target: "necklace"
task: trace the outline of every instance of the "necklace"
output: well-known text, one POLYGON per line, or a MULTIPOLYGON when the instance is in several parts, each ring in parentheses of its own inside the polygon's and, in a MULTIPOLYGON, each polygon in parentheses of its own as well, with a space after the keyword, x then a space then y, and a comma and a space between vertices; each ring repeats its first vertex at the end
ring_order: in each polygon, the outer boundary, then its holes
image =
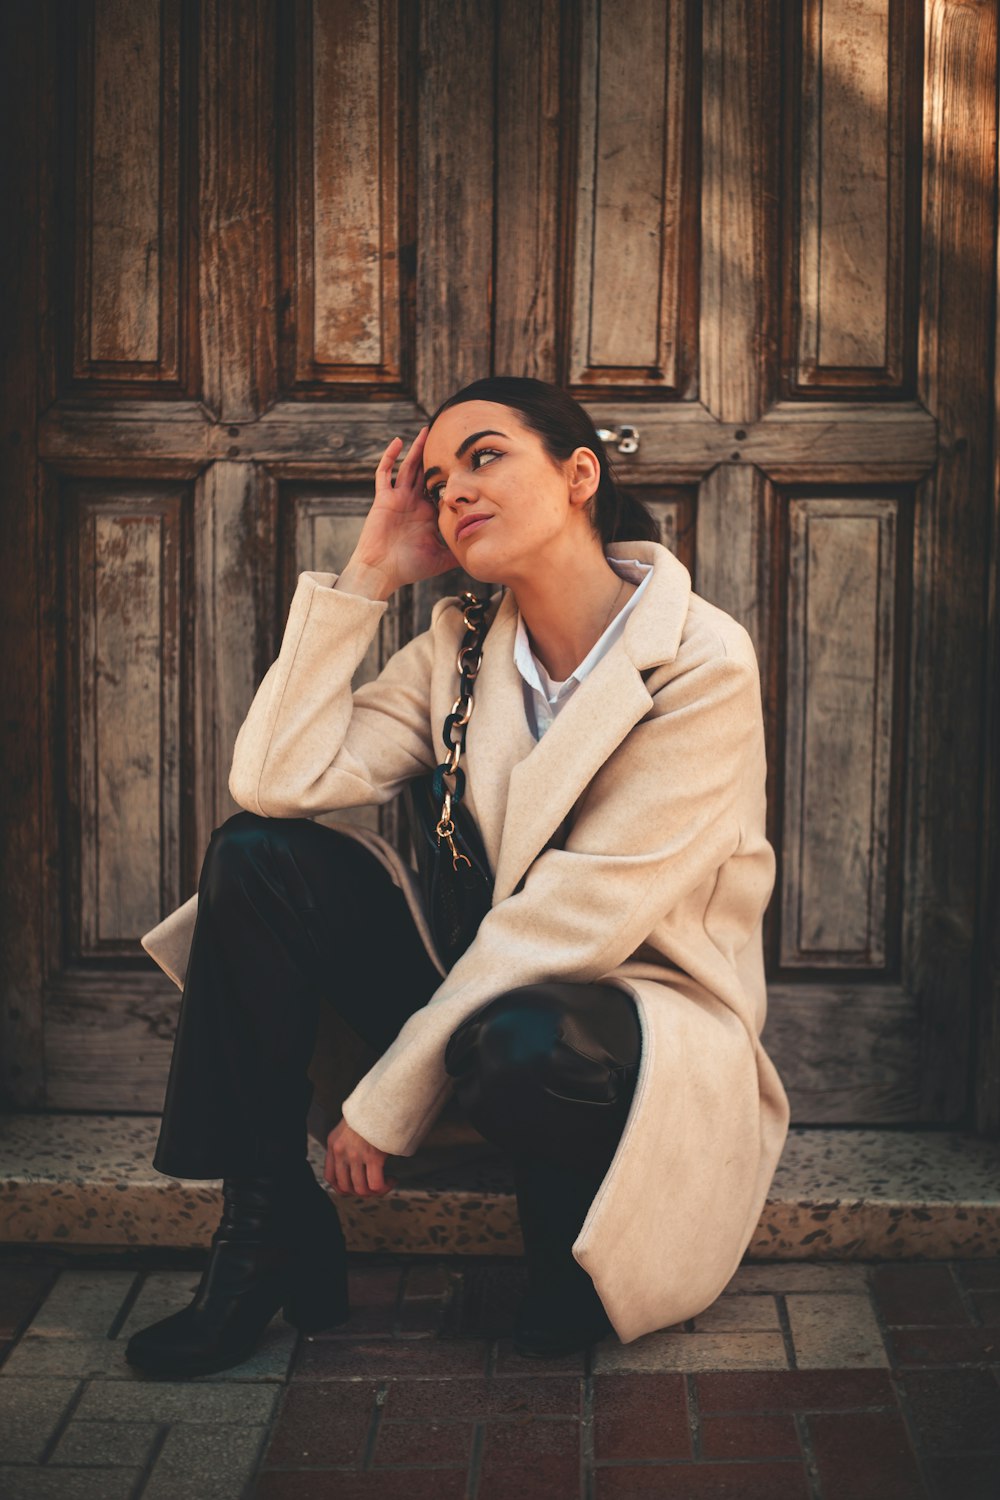
POLYGON ((605 629, 606 629, 611 618, 616 604, 627 581, 625 578, 621 578, 618 589, 612 601, 612 603, 601 629, 600 635, 603 635, 605 629))

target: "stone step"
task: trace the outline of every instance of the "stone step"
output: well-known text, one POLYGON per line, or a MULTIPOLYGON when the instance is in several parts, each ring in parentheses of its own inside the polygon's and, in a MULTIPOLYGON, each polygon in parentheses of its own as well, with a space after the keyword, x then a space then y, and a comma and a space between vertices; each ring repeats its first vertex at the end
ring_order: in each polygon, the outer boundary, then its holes
MULTIPOLYGON (((745 1254, 752 1259, 976 1258, 1000 1256, 1000 1142, 947 1131, 792 1128, 761 1218, 745 1254)), ((159 1175, 150 1165, 159 1123, 153 1116, 77 1114, 0 1114, 0 1244, 187 1248, 207 1245, 220 1216, 220 1184, 184 1181, 159 1175)), ((508 1162, 481 1142, 440 1137, 412 1158, 391 1158, 389 1173, 400 1185, 385 1197, 337 1199, 350 1250, 424 1254, 519 1255, 523 1250, 508 1162)), ((309 1147, 318 1176, 322 1174, 323 1151, 314 1140, 309 1147)))

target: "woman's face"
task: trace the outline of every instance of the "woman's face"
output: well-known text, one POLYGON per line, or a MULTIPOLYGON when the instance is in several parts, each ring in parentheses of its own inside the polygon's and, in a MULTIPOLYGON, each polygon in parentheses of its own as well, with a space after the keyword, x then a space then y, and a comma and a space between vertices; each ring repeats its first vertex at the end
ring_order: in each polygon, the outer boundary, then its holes
POLYGON ((585 510, 586 501, 597 489, 601 472, 595 455, 588 448, 578 448, 564 464, 556 465, 548 456, 538 435, 524 426, 517 411, 498 403, 476 400, 445 409, 434 422, 426 438, 422 456, 426 492, 437 508, 439 532, 462 568, 477 580, 511 584, 538 571, 539 559, 556 539, 569 540, 577 531, 582 545, 595 545, 596 539, 585 510), (473 514, 488 518, 464 530, 463 525, 473 514))

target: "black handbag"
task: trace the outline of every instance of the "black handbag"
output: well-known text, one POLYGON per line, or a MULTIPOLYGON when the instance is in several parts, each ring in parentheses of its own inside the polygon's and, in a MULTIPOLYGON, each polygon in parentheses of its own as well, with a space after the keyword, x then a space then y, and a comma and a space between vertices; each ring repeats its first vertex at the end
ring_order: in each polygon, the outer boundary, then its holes
POLYGON ((431 772, 406 782, 404 796, 417 858, 420 886, 434 941, 441 959, 449 969, 470 945, 492 902, 493 879, 484 845, 472 817, 461 804, 465 789, 465 773, 459 762, 472 709, 472 685, 481 665, 482 645, 488 626, 484 616, 489 601, 464 590, 459 597, 467 629, 458 653, 460 692, 441 731, 449 756, 431 772))

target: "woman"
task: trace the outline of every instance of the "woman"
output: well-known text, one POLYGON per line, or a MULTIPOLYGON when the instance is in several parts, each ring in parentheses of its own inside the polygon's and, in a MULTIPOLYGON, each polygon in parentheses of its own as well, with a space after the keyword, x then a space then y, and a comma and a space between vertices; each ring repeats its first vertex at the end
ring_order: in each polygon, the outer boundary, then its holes
POLYGON ((452 1091, 480 1133, 510 1153, 529 1270, 528 1292, 516 1316, 515 1347, 525 1356, 573 1352, 614 1329, 623 1342, 701 1312, 729 1280, 754 1230, 788 1129, 788 1100, 759 1038, 766 1010, 760 923, 774 883, 774 854, 764 834, 765 762, 759 680, 751 639, 735 620, 691 591, 689 573, 659 541, 652 516, 617 490, 601 440, 580 404, 542 381, 502 376, 474 382, 446 401, 414 440, 393 482, 401 439, 389 443, 376 470, 375 499, 344 571, 300 574, 278 657, 262 681, 236 740, 229 787, 242 811, 214 831, 195 896, 142 940, 184 991, 155 1166, 174 1176, 223 1179, 225 1209, 193 1304, 132 1338, 127 1358, 146 1371, 173 1375, 223 1368, 247 1356, 277 1307, 300 1329, 330 1328, 348 1317, 343 1240, 334 1202, 315 1180, 305 1156, 306 1077, 320 1005, 327 1000, 381 1055, 348 1096, 328 1141, 325 1176, 335 1193, 387 1194, 386 1155, 412 1155, 452 1091), (441 729, 458 691, 456 656, 466 625, 452 598, 436 603, 429 628, 394 654, 375 681, 349 687, 396 589, 458 564, 476 580, 497 582, 465 739, 466 806, 480 830, 494 875, 493 903, 468 950, 446 971, 431 942, 412 873, 384 839, 356 827, 316 824, 316 815, 387 801, 441 760, 441 729))

